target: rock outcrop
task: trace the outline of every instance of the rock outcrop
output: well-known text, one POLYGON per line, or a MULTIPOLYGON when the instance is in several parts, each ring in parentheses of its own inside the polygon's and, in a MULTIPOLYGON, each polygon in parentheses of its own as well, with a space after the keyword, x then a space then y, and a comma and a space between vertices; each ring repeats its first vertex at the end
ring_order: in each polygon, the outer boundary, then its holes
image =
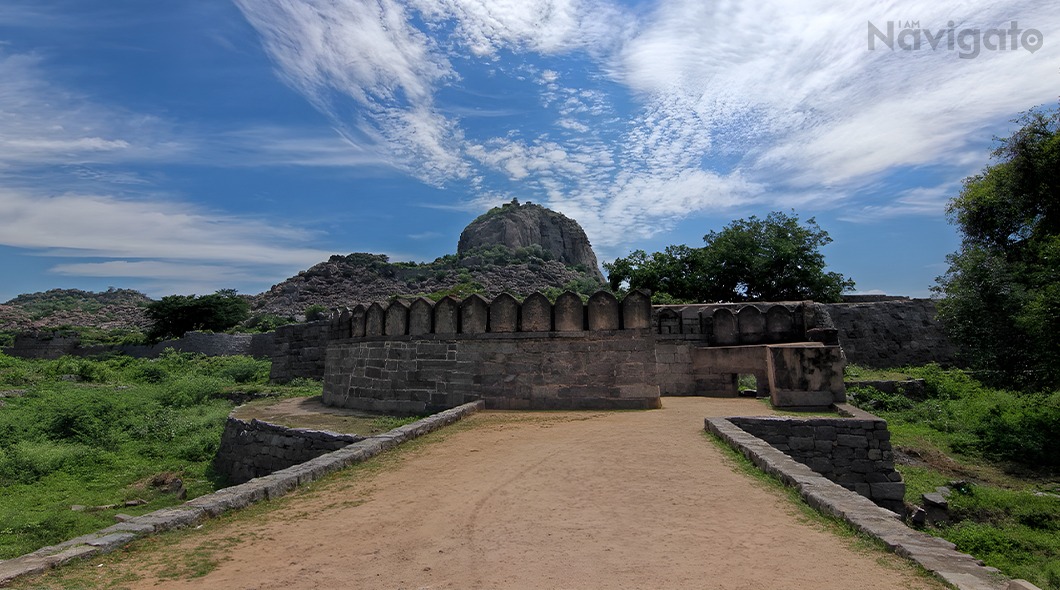
POLYGON ((463 230, 459 239, 458 254, 462 257, 473 256, 475 251, 500 245, 515 251, 523 249, 539 247, 551 258, 568 265, 581 266, 602 282, 604 278, 599 269, 598 260, 584 231, 577 222, 559 213, 531 203, 521 204, 516 200, 493 209, 476 219, 463 230))

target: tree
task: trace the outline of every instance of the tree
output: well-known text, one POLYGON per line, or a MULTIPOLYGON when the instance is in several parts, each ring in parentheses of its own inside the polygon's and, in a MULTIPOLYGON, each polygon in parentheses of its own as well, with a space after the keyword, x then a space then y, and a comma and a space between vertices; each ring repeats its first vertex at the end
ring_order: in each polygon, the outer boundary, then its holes
POLYGON ((225 289, 211 295, 197 296, 170 295, 146 305, 147 316, 154 322, 148 334, 153 339, 175 338, 183 336, 186 332, 195 330, 224 331, 237 325, 249 317, 249 303, 233 290, 225 289))
POLYGON ((773 301, 811 299, 824 302, 838 301, 842 293, 853 288, 854 282, 838 273, 825 271, 825 260, 819 249, 832 240, 812 217, 802 224, 797 216, 775 211, 762 220, 755 216, 734 221, 719 232, 712 231, 704 236, 705 246, 699 249, 677 244, 650 255, 640 250, 605 265, 612 290, 625 284, 630 288, 652 289, 655 302, 700 302, 762 300, 773 301))
POLYGON ((939 319, 971 367, 993 372, 997 378, 1026 387, 1054 387, 1060 384, 1060 109, 1049 112, 1037 108, 1013 120, 1021 126, 1010 138, 994 138, 998 145, 991 155, 997 162, 965 180, 960 194, 950 202, 947 212, 962 234, 961 249, 947 258, 950 267, 933 288, 943 298, 938 302, 939 319))

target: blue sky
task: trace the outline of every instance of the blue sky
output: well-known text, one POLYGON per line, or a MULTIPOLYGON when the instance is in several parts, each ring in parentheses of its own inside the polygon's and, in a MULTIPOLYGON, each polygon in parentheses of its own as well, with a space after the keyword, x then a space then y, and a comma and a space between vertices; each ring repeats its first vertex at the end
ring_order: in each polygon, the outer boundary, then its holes
POLYGON ((133 287, 154 296, 232 288, 254 294, 336 253, 381 252, 397 260, 428 260, 455 251, 458 232, 480 212, 514 197, 547 205, 581 222, 603 262, 638 248, 653 251, 674 243, 701 244, 702 235, 737 218, 781 209, 816 219, 835 241, 824 250, 830 267, 855 279, 859 291, 924 296, 959 241, 943 210, 963 179, 987 166, 992 136, 1010 133, 1014 116, 1037 105, 1055 106, 1060 89, 1060 5, 1044 2, 759 2, 555 0, 219 0, 185 2, 0 0, 0 300, 48 288, 133 287), (910 49, 917 27, 933 35, 951 30, 963 46, 910 49), (986 29, 1014 26, 1022 32, 1006 34, 1007 48, 987 49, 986 29), (907 36, 869 46, 872 25, 885 32, 889 21, 907 36))

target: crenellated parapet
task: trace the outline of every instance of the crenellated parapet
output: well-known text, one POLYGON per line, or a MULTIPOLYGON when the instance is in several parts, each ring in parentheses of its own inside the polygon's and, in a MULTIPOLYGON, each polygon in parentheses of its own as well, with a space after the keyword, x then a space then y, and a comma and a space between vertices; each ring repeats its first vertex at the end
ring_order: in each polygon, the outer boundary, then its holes
POLYGON ((424 298, 374 303, 333 312, 327 327, 334 338, 327 347, 323 400, 326 404, 358 409, 414 414, 455 406, 482 398, 490 409, 630 409, 659 407, 659 389, 655 379, 656 364, 649 293, 636 290, 621 299, 601 290, 584 301, 577 293, 564 292, 554 302, 539 292, 520 300, 507 293, 488 300, 476 294, 462 299, 447 297, 435 302, 424 298))
POLYGON ((826 310, 823 306, 812 301, 794 302, 765 302, 655 306, 653 310, 652 329, 660 338, 694 340, 717 346, 758 345, 809 341, 836 344, 836 333, 826 310))
POLYGON ((658 379, 663 395, 702 395, 737 396, 738 375, 754 375, 759 393, 768 393, 777 406, 823 406, 846 400, 841 377, 845 360, 839 347, 837 333, 826 307, 811 301, 794 302, 761 302, 657 306, 653 307, 652 330, 657 339, 658 379))
POLYGON ((423 297, 412 300, 400 299, 332 310, 328 328, 333 339, 353 338, 420 337, 429 335, 464 336, 486 334, 603 332, 625 330, 648 330, 652 324, 652 308, 648 292, 637 290, 627 294, 620 300, 609 292, 599 291, 583 301, 580 295, 569 291, 562 293, 553 304, 543 293, 533 293, 521 301, 506 292, 490 300, 478 295, 472 295, 462 300, 447 296, 436 302, 423 297))

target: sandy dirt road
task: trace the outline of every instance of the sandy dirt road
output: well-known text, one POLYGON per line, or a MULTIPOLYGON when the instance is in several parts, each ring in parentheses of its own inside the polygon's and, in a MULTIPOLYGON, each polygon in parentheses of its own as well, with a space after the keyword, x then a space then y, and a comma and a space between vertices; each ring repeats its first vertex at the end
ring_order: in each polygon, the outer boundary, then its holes
POLYGON ((176 580, 158 578, 177 557, 160 560, 149 551, 129 553, 121 563, 106 566, 116 576, 136 573, 130 588, 261 589, 725 589, 729 590, 942 588, 936 583, 917 576, 897 558, 854 547, 854 543, 806 520, 780 493, 738 470, 702 432, 704 416, 765 413, 766 407, 757 401, 666 398, 663 410, 608 413, 480 413, 456 430, 401 457, 395 466, 324 487, 253 520, 237 519, 226 526, 190 535, 166 551, 192 552, 205 546, 224 547, 225 559, 206 576, 176 580))

